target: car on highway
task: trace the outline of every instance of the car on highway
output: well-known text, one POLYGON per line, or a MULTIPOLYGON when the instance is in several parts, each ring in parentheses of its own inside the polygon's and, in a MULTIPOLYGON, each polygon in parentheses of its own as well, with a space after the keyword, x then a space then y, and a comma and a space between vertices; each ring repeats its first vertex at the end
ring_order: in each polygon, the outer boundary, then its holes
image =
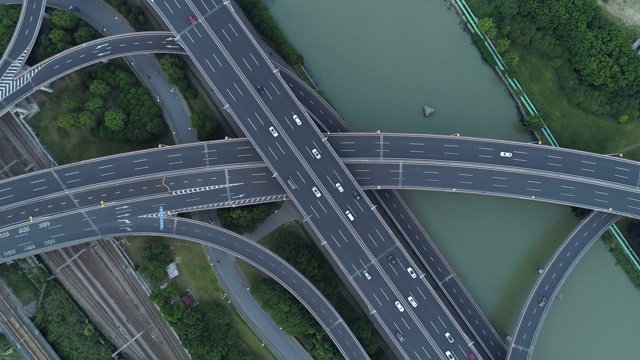
POLYGON ((350 221, 354 221, 355 218, 354 217, 352 213, 348 210, 346 212, 345 210, 345 215, 347 216, 350 221))
POLYGON ((410 295, 407 299, 412 306, 413 307, 417 307, 418 304, 417 303, 413 297, 411 296, 410 295))
POLYGON ((272 125, 270 128, 269 126, 269 130, 273 136, 273 137, 277 137, 278 136, 278 132, 276 130, 272 125))
POLYGON ((468 359, 476 359, 475 355, 472 353, 470 353, 468 357, 470 358, 468 359))
POLYGON ((77 11, 75 12, 79 11, 78 7, 76 6, 70 6, 67 8, 71 11, 77 11))
POLYGON ((302 122, 297 115, 295 115, 294 113, 293 118, 297 125, 302 125, 302 122))
POLYGON ((315 148, 311 151, 312 153, 316 159, 320 159, 321 157, 321 156, 320 152, 316 149, 315 148))
POLYGON ((455 356, 453 355, 451 351, 446 351, 445 354, 448 360, 456 360, 455 356))
POLYGON ((257 86, 256 84, 256 88, 261 94, 265 94, 266 91, 264 87, 260 84, 258 84, 257 86))
POLYGON ((369 280, 371 279, 371 277, 367 270, 366 269, 362 271, 362 273, 368 281, 369 280))
POLYGON ((404 342, 405 340, 404 336, 403 336, 402 332, 398 331, 396 332, 396 336, 400 342, 404 342))
POLYGON ((315 186, 311 188, 313 189, 312 190, 316 197, 321 197, 321 193, 320 192, 316 186, 315 186))
POLYGON ((539 302, 539 306, 542 307, 546 305, 547 301, 546 297, 542 296, 541 298, 540 296, 539 302))
POLYGON ((344 192, 344 188, 342 187, 340 183, 336 183, 335 186, 338 190, 340 193, 344 192))
POLYGON ((197 23, 197 22, 193 16, 192 15, 188 15, 190 16, 188 17, 190 21, 193 24, 191 25, 196 25, 197 23))
POLYGON ((407 272, 409 273, 412 278, 416 278, 417 276, 417 275, 414 270, 410 267, 408 269, 407 267, 407 272))
POLYGON ((400 312, 404 312, 405 309, 404 308, 399 301, 395 301, 395 304, 398 309, 400 312))
POLYGON ((358 191, 354 189, 352 190, 352 194, 356 200, 359 200, 361 197, 358 191))
POLYGON ((500 152, 500 156, 503 157, 511 158, 512 157, 512 153, 510 152, 500 152))
POLYGON ((454 342, 454 340, 450 333, 448 332, 447 331, 444 335, 449 342, 452 343, 454 342))
POLYGON ((291 177, 290 176, 287 180, 287 183, 291 189, 296 189, 296 187, 297 187, 295 183, 291 177))
POLYGON ((391 264, 395 264, 396 260, 394 256, 392 255, 394 254, 388 253, 387 252, 386 256, 388 260, 390 263, 391 264))

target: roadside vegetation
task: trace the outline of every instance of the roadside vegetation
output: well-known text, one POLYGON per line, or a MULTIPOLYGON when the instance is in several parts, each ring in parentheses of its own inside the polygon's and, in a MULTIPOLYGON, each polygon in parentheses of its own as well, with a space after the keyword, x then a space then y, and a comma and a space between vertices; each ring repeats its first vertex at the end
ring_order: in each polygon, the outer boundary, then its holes
POLYGON ((227 229, 235 232, 239 234, 250 233, 256 230, 258 226, 282 206, 282 202, 275 202, 271 203, 225 208, 217 210, 217 214, 221 223, 221 226, 227 229))
MULTIPOLYGON (((384 359, 389 357, 379 343, 383 343, 372 324, 356 303, 322 254, 298 223, 289 223, 278 228, 260 240, 261 244, 273 251, 289 263, 311 281, 336 309, 353 332, 372 359, 384 359)), ((285 289, 265 274, 245 262, 241 262, 241 266, 250 282, 251 293, 282 329, 299 341, 311 355, 319 359, 332 359, 340 355, 328 336, 307 310, 285 289)))
POLYGON ((63 287, 56 280, 48 281, 40 309, 34 322, 44 336, 61 358, 70 360, 99 359, 108 360, 117 349, 89 322, 85 313, 71 298, 63 287))
POLYGON ((20 265, 25 260, 18 260, 20 261, 15 261, 10 264, 6 263, 0 264, 0 277, 11 290, 12 292, 22 305, 27 305, 35 301, 37 301, 40 293, 38 288, 34 283, 27 275, 20 265))
POLYGON ((507 63, 509 74, 515 75, 562 146, 604 153, 623 152, 626 157, 640 159, 640 120, 640 100, 637 96, 640 91, 640 63, 637 55, 631 48, 632 37, 625 28, 611 19, 594 0, 577 2, 566 0, 559 1, 541 0, 525 2, 514 0, 497 1, 489 0, 472 0, 468 2, 480 19, 478 25, 492 41, 507 63))
MULTIPOLYGON (((629 258, 613 235, 608 231, 601 236, 603 241, 607 246, 609 252, 613 255, 616 260, 616 264, 620 266, 627 275, 630 281, 640 290, 640 272, 629 258)), ((635 253, 639 253, 638 249, 640 245, 640 242, 637 233, 635 235, 625 234, 625 236, 632 247, 635 253)))
POLYGON ((12 37, 18 21, 20 15, 21 9, 21 5, 0 5, 0 49, 2 53, 4 53, 12 37))
POLYGON ((220 358, 225 359, 255 359, 276 360, 274 356, 253 331, 243 320, 232 305, 226 300, 224 291, 216 280, 201 245, 191 242, 167 238, 142 237, 138 238, 126 238, 124 243, 128 253, 137 266, 137 270, 148 282, 154 291, 150 298, 159 308, 164 318, 176 331, 187 350, 194 359, 220 358), (188 288, 200 304, 189 311, 180 298, 188 288), (172 280, 168 278, 166 270, 167 264, 176 261, 180 275, 172 280), (164 289, 160 289, 161 285, 167 285, 164 289))

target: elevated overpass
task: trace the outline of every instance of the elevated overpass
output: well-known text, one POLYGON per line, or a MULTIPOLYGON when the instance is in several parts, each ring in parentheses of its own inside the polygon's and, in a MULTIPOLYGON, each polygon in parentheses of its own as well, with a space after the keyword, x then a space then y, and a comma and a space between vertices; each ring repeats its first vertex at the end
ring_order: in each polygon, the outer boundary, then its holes
MULTIPOLYGON (((558 166, 558 165, 562 166, 563 165, 547 162, 547 165, 552 166, 558 166)), ((620 173, 616 175, 621 178, 625 178, 625 177, 624 173, 620 173)), ((587 168, 583 168, 585 169, 579 169, 583 172, 587 172, 592 171, 587 168)), ((385 142, 386 141, 382 140, 381 139, 380 143, 384 148, 385 142)), ((381 148, 380 153, 383 154, 385 150, 381 148)), ((401 181, 402 177, 397 178, 401 181)), ((584 163, 587 164, 592 165, 587 162, 584 163)), ((573 174, 579 176, 581 175, 579 174, 573 174)), ((463 189, 459 191, 464 191, 464 189, 463 189)), ((566 195, 564 196, 568 196, 570 195, 566 195)), ((521 161, 523 160, 518 160, 521 161)), ((603 199, 598 199, 601 200, 603 199)))

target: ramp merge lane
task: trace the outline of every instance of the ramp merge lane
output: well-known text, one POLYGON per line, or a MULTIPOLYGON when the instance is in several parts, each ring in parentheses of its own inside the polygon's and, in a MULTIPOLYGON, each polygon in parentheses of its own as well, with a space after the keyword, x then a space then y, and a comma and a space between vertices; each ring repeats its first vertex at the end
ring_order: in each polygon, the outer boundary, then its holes
POLYGON ((377 324, 396 346, 402 357, 443 356, 445 351, 452 351, 459 357, 468 356, 467 339, 423 279, 412 279, 407 272, 395 268, 401 266, 417 268, 398 245, 394 237, 367 201, 355 199, 350 192, 359 188, 291 94, 288 88, 239 22, 228 4, 217 5, 207 1, 195 3, 187 2, 188 7, 179 7, 173 2, 154 1, 154 5, 177 35, 180 42, 199 68, 209 84, 225 104, 225 109, 233 116, 282 184, 291 179, 297 186, 293 189, 287 186, 287 191, 321 239, 325 250, 329 252, 371 313, 377 324), (464 347, 453 345, 442 335, 432 336, 425 324, 437 324, 439 333, 450 332, 464 347), (360 272, 366 267, 375 280, 363 282, 360 272), (399 258, 395 264, 389 264, 384 255, 391 251, 399 258), (339 181, 347 191, 341 194, 335 185, 339 181), (416 307, 410 305, 409 296, 422 304, 416 307), (191 15, 197 20, 195 25, 187 20, 191 15), (347 210, 356 221, 348 220, 347 210), (300 125, 294 120, 293 115, 297 115, 300 125), (407 340, 401 344, 399 337, 407 340))

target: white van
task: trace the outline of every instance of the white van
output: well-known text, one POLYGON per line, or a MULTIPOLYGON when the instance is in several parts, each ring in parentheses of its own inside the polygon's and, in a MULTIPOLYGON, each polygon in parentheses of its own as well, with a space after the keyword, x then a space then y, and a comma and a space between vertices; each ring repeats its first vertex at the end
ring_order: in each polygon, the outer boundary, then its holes
POLYGON ((348 217, 350 221, 354 221, 355 218, 354 217, 350 211, 348 210, 346 211, 345 212, 346 216, 348 217))

